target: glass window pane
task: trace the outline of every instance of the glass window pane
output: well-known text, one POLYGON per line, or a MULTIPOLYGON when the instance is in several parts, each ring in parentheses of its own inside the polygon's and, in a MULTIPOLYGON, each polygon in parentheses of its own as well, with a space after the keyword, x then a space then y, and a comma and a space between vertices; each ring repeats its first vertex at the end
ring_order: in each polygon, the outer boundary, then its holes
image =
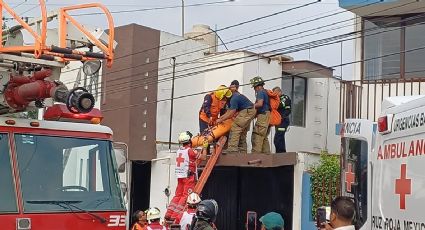
POLYGON ((72 205, 82 209, 89 210, 123 210, 120 190, 117 177, 114 170, 115 165, 112 159, 111 143, 107 141, 73 138, 29 135, 23 135, 17 134, 15 137, 18 160, 18 165, 20 173, 25 212, 44 211, 70 211, 72 205), (63 205, 70 202, 71 205, 63 205))
POLYGON ((287 95, 292 98, 292 93, 293 93, 292 89, 292 85, 293 77, 284 77, 282 80, 282 86, 281 88, 283 93, 287 95))
POLYGON ((14 180, 12 174, 12 168, 10 159, 9 142, 8 136, 5 134, 0 134, 0 212, 4 213, 5 212, 17 212, 17 206, 15 193, 15 189, 14 180))
POLYGON ((293 90, 292 107, 292 125, 305 127, 305 119, 306 97, 306 79, 298 77, 294 77, 294 86, 293 90))
POLYGON ((376 18, 364 20, 364 47, 363 52, 365 61, 364 62, 364 79, 369 80, 395 78, 400 78, 400 61, 401 37, 400 18, 396 17, 390 18, 376 18), (394 53, 394 55, 387 56, 380 58, 375 58, 386 55, 394 53))
POLYGON ((421 47, 425 47, 425 41, 424 37, 425 33, 425 25, 421 24, 418 24, 406 27, 406 31, 405 46, 407 51, 409 50, 416 49, 418 50, 407 52, 405 53, 405 78, 417 78, 421 77, 421 78, 425 77, 425 68, 424 64, 425 56, 425 49, 419 49, 421 47))

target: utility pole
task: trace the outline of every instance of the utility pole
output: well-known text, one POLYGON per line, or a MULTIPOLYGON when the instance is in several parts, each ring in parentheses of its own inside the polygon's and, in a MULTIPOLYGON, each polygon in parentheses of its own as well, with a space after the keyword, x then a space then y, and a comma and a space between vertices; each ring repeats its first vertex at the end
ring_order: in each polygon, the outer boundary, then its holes
POLYGON ((182 28, 182 37, 184 37, 184 29, 185 31, 184 26, 185 26, 184 19, 185 19, 184 12, 185 8, 184 10, 185 5, 184 0, 180 0, 182 1, 182 17, 181 22, 182 26, 181 24, 182 28))
POLYGON ((173 70, 172 75, 172 80, 171 97, 170 113, 169 128, 169 150, 171 150, 172 131, 173 111, 174 95, 174 88, 175 76, 176 58, 174 57, 170 58, 172 59, 173 70))

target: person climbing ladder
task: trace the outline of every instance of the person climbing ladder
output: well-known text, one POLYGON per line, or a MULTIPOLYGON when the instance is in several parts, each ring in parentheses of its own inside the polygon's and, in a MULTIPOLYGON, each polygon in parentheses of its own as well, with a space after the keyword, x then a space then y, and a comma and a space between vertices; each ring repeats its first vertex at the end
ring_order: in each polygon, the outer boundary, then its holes
POLYGON ((197 160, 206 160, 206 150, 209 144, 207 139, 205 139, 201 153, 199 153, 194 149, 192 149, 192 134, 188 131, 187 131, 180 134, 178 140, 182 147, 177 150, 175 172, 178 182, 175 194, 168 207, 165 217, 166 220, 171 222, 178 218, 181 213, 183 213, 186 204, 186 200, 189 194, 193 192, 196 184, 197 178, 197 160))

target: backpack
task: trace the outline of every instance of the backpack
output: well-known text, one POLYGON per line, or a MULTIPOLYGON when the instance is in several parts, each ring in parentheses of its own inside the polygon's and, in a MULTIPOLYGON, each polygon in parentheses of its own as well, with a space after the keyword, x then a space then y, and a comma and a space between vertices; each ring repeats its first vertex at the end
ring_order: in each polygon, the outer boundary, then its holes
POLYGON ((269 97, 269 102, 271 110, 269 126, 276 126, 281 124, 282 118, 280 114, 277 110, 280 104, 280 98, 276 93, 271 90, 267 90, 267 93, 269 97))

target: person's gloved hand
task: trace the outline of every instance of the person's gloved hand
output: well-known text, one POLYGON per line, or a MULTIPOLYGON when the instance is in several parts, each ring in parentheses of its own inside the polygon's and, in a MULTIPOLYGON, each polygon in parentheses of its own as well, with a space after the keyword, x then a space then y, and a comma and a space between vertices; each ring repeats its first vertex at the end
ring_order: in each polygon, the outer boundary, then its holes
POLYGON ((208 148, 209 144, 208 139, 205 139, 203 142, 203 148, 208 148))

